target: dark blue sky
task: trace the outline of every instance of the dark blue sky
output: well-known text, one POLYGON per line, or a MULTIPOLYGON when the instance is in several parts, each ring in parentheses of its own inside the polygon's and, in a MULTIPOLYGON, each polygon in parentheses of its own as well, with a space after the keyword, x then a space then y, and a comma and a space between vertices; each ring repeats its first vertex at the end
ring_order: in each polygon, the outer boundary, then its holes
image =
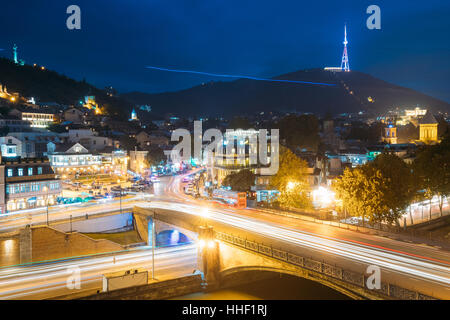
POLYGON ((450 2, 439 0, 339 1, 219 0, 76 0, 6 1, 1 2, 0 25, 0 56, 10 56, 13 43, 18 44, 20 57, 28 63, 38 63, 77 79, 84 78, 100 88, 111 84, 121 92, 137 90, 147 92, 171 91, 190 87, 205 81, 223 79, 194 75, 167 73, 145 69, 146 65, 231 74, 243 74, 261 77, 270 77, 300 69, 340 65, 344 22, 348 24, 350 65, 352 69, 369 73, 384 80, 415 89, 450 102, 450 2), (82 13, 82 30, 70 32, 66 27, 66 7, 72 4, 80 5, 82 13), (366 26, 366 7, 374 3, 381 7, 382 30, 368 30, 366 26))

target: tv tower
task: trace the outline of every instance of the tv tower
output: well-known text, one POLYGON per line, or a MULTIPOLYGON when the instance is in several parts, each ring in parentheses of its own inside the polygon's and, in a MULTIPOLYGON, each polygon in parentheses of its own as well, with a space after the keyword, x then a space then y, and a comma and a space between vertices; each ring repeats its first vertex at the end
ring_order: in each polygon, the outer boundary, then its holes
POLYGON ((18 59, 17 50, 18 49, 15 43, 13 47, 13 53, 14 61, 17 65, 19 63, 18 59))
POLYGON ((344 49, 342 58, 341 67, 342 71, 348 72, 350 71, 348 54, 347 50, 347 46, 348 42, 347 39, 347 35, 346 24, 345 27, 345 36, 343 44, 344 44, 344 49))

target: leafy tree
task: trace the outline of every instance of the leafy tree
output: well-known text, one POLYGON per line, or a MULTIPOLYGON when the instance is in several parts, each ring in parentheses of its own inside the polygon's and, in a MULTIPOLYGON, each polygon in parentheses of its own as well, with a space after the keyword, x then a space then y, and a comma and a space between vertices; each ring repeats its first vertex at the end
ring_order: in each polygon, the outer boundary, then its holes
POLYGON ((165 161, 167 158, 162 149, 157 146, 150 146, 148 149, 147 161, 148 161, 150 165, 157 165, 161 164, 161 162, 165 161))
POLYGON ((243 192, 249 191, 252 185, 253 186, 254 185, 256 176, 255 175, 251 170, 246 169, 233 173, 232 173, 226 176, 222 184, 226 186, 230 186, 233 190, 243 192))
POLYGON ((404 212, 414 199, 417 192, 417 184, 412 172, 412 168, 396 155, 387 153, 384 153, 380 155, 372 162, 366 165, 380 171, 384 180, 384 189, 379 190, 384 193, 381 200, 382 205, 381 218, 390 223, 397 222, 404 212))
POLYGON ((384 183, 381 172, 368 167, 362 167, 351 170, 347 168, 341 178, 337 180, 334 186, 338 197, 342 200, 343 207, 350 215, 362 217, 363 225, 364 225, 366 219, 372 222, 381 219, 380 215, 376 213, 380 212, 381 201, 383 194, 380 190, 384 183))
POLYGON ((431 146, 424 146, 418 153, 413 165, 415 174, 419 177, 419 185, 422 191, 423 197, 429 199, 430 203, 430 216, 431 214, 431 200, 434 195, 438 196, 439 202, 440 215, 443 216, 443 207, 444 199, 450 195, 450 139, 448 135, 443 138, 440 144, 431 146))
POLYGON ((308 167, 306 161, 299 158, 287 148, 281 147, 280 149, 279 166, 279 170, 271 179, 270 186, 281 192, 278 198, 279 204, 289 207, 302 208, 311 208, 311 201, 309 197, 310 189, 308 178, 308 167))
POLYGON ((363 224, 366 218, 371 222, 380 222, 384 221, 390 224, 394 222, 398 223, 398 220, 416 195, 417 187, 410 167, 401 159, 395 155, 391 154, 381 154, 372 162, 352 170, 346 169, 342 177, 338 179, 334 186, 338 197, 342 200, 343 206, 351 215, 363 217, 363 224))

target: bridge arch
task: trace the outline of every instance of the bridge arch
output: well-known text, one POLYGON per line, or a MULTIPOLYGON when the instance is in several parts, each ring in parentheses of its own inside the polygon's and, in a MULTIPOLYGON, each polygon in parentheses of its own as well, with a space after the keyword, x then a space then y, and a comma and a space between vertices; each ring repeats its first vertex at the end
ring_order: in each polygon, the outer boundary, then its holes
POLYGON ((340 286, 333 282, 317 277, 312 276, 306 272, 301 272, 298 270, 292 270, 284 268, 267 266, 254 266, 250 265, 248 266, 243 266, 233 267, 221 270, 220 275, 221 282, 226 283, 228 287, 231 285, 238 284, 241 280, 244 281, 248 279, 248 272, 262 272, 289 275, 319 283, 324 286, 342 294, 352 299, 360 300, 365 298, 359 295, 352 291, 340 286))

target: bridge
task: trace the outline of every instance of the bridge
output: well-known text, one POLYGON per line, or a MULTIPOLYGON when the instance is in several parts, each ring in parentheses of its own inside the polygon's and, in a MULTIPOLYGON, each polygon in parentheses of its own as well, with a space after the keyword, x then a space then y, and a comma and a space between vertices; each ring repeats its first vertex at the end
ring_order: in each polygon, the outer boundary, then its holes
MULTIPOLYGON (((312 237, 304 237, 303 242, 281 241, 285 233, 289 234, 289 230, 276 230, 276 227, 269 227, 267 231, 255 224, 256 229, 245 228, 246 222, 239 223, 240 219, 236 217, 227 220, 222 217, 212 217, 207 220, 200 215, 192 213, 188 206, 173 208, 133 207, 135 226, 143 239, 147 239, 149 245, 152 241, 152 227, 156 235, 168 230, 175 230, 198 242, 199 269, 203 272, 208 288, 220 288, 228 286, 230 283, 237 284, 253 273, 262 272, 269 272, 292 275, 318 282, 339 292, 353 299, 398 299, 427 300, 446 297, 433 295, 429 292, 416 291, 417 286, 406 273, 397 272, 393 275, 391 270, 382 269, 380 289, 369 289, 368 283, 370 274, 366 274, 367 266, 372 264, 366 262, 376 263, 386 258, 386 254, 382 254, 379 261, 375 250, 366 250, 363 255, 371 258, 356 259, 354 253, 343 255, 334 250, 323 251, 332 244, 330 239, 323 238, 318 241, 312 237), (349 264, 349 256, 353 258, 349 264)), ((351 246, 339 243, 348 252, 351 246)), ((422 283, 419 287, 427 289, 422 283)))

